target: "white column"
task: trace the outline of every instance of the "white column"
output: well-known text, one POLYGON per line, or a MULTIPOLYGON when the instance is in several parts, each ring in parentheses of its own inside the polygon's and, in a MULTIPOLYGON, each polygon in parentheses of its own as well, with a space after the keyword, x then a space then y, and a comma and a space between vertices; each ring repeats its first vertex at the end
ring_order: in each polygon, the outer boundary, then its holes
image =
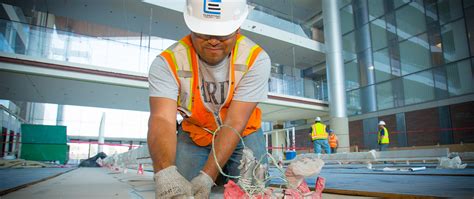
POLYGON ((323 11, 324 29, 326 52, 326 62, 327 66, 326 69, 328 81, 330 117, 330 125, 337 135, 339 139, 339 152, 349 151, 348 120, 346 110, 345 79, 344 74, 344 64, 342 54, 342 39, 340 23, 339 1, 335 0, 323 0, 322 3, 323 11))
POLYGON ((105 140, 104 135, 105 122, 106 116, 105 112, 103 112, 100 125, 99 130, 98 147, 98 151, 97 151, 98 153, 103 152, 103 145, 105 140))

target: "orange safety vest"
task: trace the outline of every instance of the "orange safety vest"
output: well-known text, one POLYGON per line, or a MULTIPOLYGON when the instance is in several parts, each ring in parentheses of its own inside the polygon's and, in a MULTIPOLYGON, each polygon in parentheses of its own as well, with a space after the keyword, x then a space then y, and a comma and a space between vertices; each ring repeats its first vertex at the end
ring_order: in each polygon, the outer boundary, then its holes
MULTIPOLYGON (((236 86, 245 74, 253 65, 262 48, 242 35, 238 34, 235 46, 231 53, 229 74, 230 80, 228 92, 226 99, 219 112, 213 113, 206 108, 203 102, 201 94, 198 62, 199 58, 192 45, 191 36, 189 35, 180 40, 177 44, 162 52, 161 55, 167 62, 171 71, 174 76, 179 88, 179 93, 177 103, 178 109, 185 117, 182 123, 182 129, 187 132, 194 143, 200 146, 208 146, 212 141, 212 135, 219 125, 222 125, 233 97, 234 91, 236 86)), ((255 108, 249 119, 241 136, 246 136, 256 131, 261 125, 261 112, 259 108, 255 108)))
POLYGON ((329 144, 331 148, 336 148, 337 146, 337 141, 338 139, 336 135, 334 134, 332 135, 330 135, 328 139, 329 144))

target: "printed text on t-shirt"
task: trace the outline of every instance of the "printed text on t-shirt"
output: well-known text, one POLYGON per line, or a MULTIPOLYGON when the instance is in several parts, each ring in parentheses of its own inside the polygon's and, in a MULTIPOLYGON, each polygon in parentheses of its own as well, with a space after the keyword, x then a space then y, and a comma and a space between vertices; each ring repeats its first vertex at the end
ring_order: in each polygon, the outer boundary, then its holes
POLYGON ((209 82, 202 79, 203 84, 201 88, 202 95, 203 97, 204 103, 209 103, 215 105, 221 105, 225 102, 226 98, 227 91, 229 83, 229 81, 217 82, 209 82))

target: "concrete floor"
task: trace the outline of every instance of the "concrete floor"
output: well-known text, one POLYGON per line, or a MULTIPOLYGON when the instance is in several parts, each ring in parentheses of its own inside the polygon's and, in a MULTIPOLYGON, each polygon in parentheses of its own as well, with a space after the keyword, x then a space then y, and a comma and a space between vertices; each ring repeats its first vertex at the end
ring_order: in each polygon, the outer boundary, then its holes
MULTIPOLYGON (((114 173, 104 168, 79 168, 77 169, 50 179, 27 187, 0 197, 2 199, 30 199, 28 198, 42 199, 107 199, 111 198, 116 199, 154 199, 154 185, 151 172, 147 172, 143 175, 137 175, 136 171, 130 170, 127 174, 118 173, 114 173)), ((335 199, 350 198, 367 198, 361 197, 332 194, 323 194, 323 198, 335 199)), ((219 187, 213 190, 211 198, 223 198, 223 187, 219 187)))

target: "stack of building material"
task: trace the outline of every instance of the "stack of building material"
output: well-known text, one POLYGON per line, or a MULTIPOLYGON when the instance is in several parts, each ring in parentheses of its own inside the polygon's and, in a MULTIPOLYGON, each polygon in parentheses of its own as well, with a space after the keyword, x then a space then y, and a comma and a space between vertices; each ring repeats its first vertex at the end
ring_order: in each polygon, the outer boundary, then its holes
POLYGON ((14 160, 0 160, 0 169, 9 168, 33 168, 48 167, 48 165, 41 163, 42 162, 23 160, 21 159, 16 159, 14 160))

